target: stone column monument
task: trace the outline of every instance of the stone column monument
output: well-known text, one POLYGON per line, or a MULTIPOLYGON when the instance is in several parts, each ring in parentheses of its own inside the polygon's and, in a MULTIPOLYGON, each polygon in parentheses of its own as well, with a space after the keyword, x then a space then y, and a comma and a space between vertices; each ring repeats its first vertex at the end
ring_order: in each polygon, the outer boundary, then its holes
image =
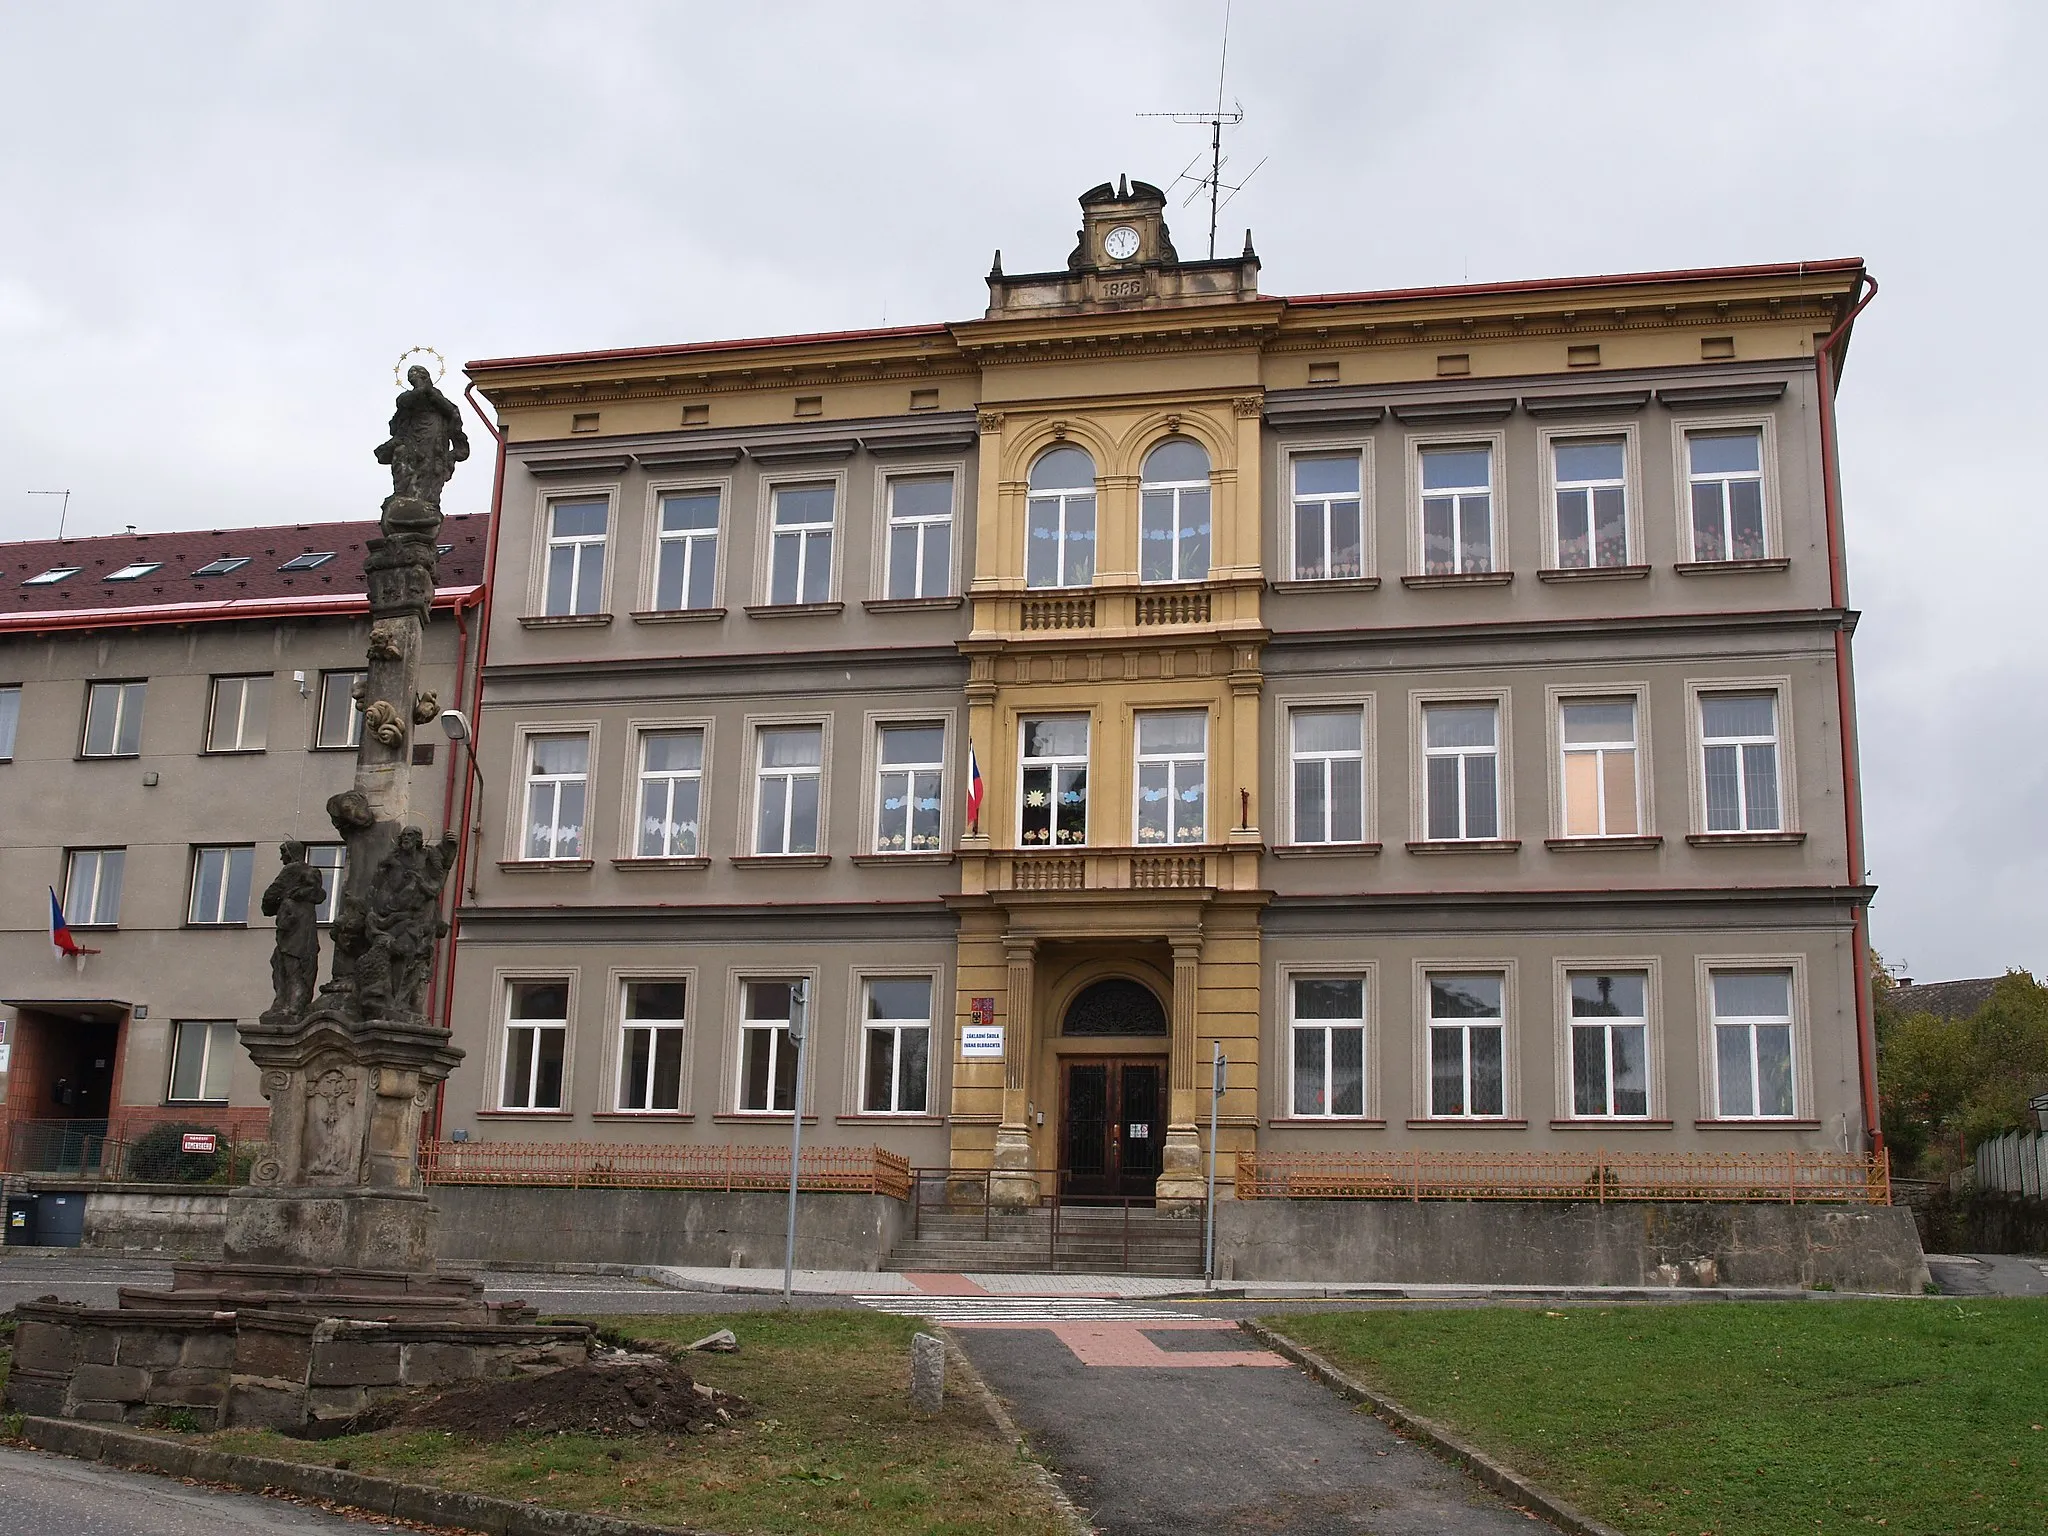
POLYGON ((272 1007, 240 1030, 270 1104, 269 1151, 230 1202, 224 1251, 228 1262, 396 1270, 430 1269, 433 1245, 416 1152, 422 1114, 463 1053, 449 1045, 450 1031, 427 1020, 423 1004, 438 938, 447 932, 439 901, 458 841, 451 831, 432 844, 408 821, 412 731, 437 717, 438 700, 419 690, 420 643, 436 584, 441 490, 469 450, 457 407, 439 391, 425 367, 413 366, 377 458, 392 469, 393 493, 382 505, 381 536, 370 541, 365 561, 371 622, 361 703, 364 725, 353 787, 329 799, 326 810, 347 849, 330 976, 315 995, 319 944, 310 916, 322 889, 297 843, 283 845, 284 868, 263 896, 263 910, 277 918, 272 1007))

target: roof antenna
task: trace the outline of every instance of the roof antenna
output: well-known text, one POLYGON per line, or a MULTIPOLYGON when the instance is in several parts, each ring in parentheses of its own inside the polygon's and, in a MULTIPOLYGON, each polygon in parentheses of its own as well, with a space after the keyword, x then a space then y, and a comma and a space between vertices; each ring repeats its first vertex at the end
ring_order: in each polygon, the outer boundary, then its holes
POLYGON ((1226 1, 1216 100, 1213 110, 1202 112, 1165 112, 1141 113, 1137 116, 1167 118, 1176 123, 1211 127, 1210 164, 1206 175, 1192 175, 1201 158, 1198 153, 1168 187, 1174 191, 1184 181, 1192 187, 1181 206, 1190 206, 1206 189, 1210 203, 1208 259, 1215 260, 1218 214, 1266 161, 1265 157, 1236 183, 1221 182, 1221 170, 1228 159, 1221 154, 1221 128, 1237 125, 1244 120, 1242 104, 1236 100, 1228 113, 1223 107, 1231 0, 1226 1))
POLYGON ((59 496, 63 498, 60 514, 60 520, 57 538, 61 541, 64 537, 65 524, 68 517, 68 502, 71 491, 66 490, 29 490, 26 494, 34 495, 59 496))

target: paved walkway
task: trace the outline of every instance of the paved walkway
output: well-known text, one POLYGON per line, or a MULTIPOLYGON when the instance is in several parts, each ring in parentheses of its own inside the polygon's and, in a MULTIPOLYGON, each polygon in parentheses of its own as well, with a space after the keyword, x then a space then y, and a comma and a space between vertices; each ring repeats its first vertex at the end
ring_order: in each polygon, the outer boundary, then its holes
POLYGON ((1990 1254, 1956 1255, 1928 1254, 1926 1259, 1931 1275, 1944 1294, 2020 1296, 2048 1296, 2048 1258, 1990 1254))
POLYGON ((417 1530, 370 1517, 350 1518, 261 1495, 227 1492, 149 1474, 134 1473, 36 1452, 0 1448, 0 1536, 272 1536, 317 1532, 355 1534, 417 1530))

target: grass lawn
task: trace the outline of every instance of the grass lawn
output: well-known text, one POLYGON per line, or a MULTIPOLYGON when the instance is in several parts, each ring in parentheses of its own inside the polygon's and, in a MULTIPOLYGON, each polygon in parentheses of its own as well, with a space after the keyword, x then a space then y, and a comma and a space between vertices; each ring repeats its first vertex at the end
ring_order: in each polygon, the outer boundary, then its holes
POLYGON ((1583 1509, 1635 1536, 1767 1536, 1877 1530, 1912 1533, 2044 1532, 2048 1516, 2048 1303, 2022 1300, 1947 1299, 1307 1314, 1266 1321, 1410 1409, 1450 1426, 1583 1509))
POLYGON ((348 1462, 351 1470, 571 1509, 609 1513, 743 1536, 770 1533, 929 1533, 933 1536, 1051 1536, 1064 1530, 1014 1447, 994 1432, 980 1406, 949 1384, 945 1412, 927 1420, 908 1406, 908 1350, 917 1321, 863 1311, 805 1311, 603 1319, 631 1338, 686 1342, 729 1326, 742 1342, 740 1354, 687 1356, 697 1379, 747 1398, 757 1410, 733 1432, 605 1441, 576 1436, 530 1436, 493 1444, 470 1443, 442 1432, 390 1431, 312 1443, 240 1429, 191 1438, 226 1449, 298 1461, 348 1462))

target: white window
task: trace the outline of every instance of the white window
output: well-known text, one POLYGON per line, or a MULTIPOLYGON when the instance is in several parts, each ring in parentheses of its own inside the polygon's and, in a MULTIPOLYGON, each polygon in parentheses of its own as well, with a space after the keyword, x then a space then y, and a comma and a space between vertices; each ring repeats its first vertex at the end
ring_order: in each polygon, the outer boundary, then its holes
POLYGON ((941 852, 945 731, 938 723, 882 726, 879 731, 875 818, 875 851, 879 853, 941 852))
POLYGON ((813 854, 818 851, 822 769, 822 728, 816 725, 762 728, 757 735, 756 824, 755 853, 761 855, 813 854))
POLYGON ((682 1109, 682 1087, 687 1009, 687 981, 679 979, 630 980, 623 983, 620 1077, 617 1106, 620 1111, 677 1113, 682 1109))
POLYGON ((703 757, 703 730, 646 731, 641 738, 636 856, 646 858, 696 857, 701 853, 700 810, 703 757))
POLYGON ((278 567, 279 572, 298 572, 316 569, 334 558, 334 552, 304 552, 289 559, 278 567))
POLYGON ((204 846, 195 848, 187 921, 196 925, 246 924, 253 865, 253 847, 246 845, 232 846, 204 846))
POLYGON ((193 571, 192 576, 199 578, 209 577, 231 573, 250 563, 250 557, 223 556, 212 561, 193 571))
POLYGON ((214 678, 206 749, 211 752, 250 752, 262 750, 266 744, 267 711, 271 682, 270 674, 214 678))
POLYGON ((1170 439, 1153 448, 1146 458, 1141 472, 1140 573, 1143 582, 1200 581, 1207 577, 1210 563, 1211 525, 1210 460, 1201 446, 1187 439, 1170 439))
POLYGON ((737 1107, 743 1112, 793 1112, 798 1055, 789 1038, 793 985, 790 981, 748 981, 743 984, 743 1007, 737 1107))
POLYGON ((659 613, 715 607, 720 492, 707 489, 665 494, 660 499, 657 559, 652 608, 659 613))
POLYGON ((1355 706, 1340 708, 1297 708, 1290 712, 1293 842, 1297 844, 1357 843, 1364 840, 1365 819, 1363 710, 1355 706))
POLYGON ((1502 1116, 1505 1112, 1505 1024, 1503 1010, 1504 980, 1499 974, 1453 975, 1433 974, 1427 977, 1431 1117, 1502 1116))
POLYGON ((1764 559, 1767 555, 1763 493, 1762 431, 1750 430, 1689 433, 1686 437, 1688 483, 1694 560, 1700 562, 1764 559))
POLYGON ((1647 1047, 1647 975, 1642 972, 1570 972, 1567 978, 1570 1003, 1570 1039, 1574 1116, 1593 1118, 1646 1117, 1649 1111, 1647 1047))
POLYGON ((367 680, 365 671, 329 671, 321 675, 319 710, 315 744, 319 748, 354 748, 360 745, 363 719, 363 706, 355 695, 356 688, 367 680))
POLYGON ((892 599, 913 599, 949 596, 951 592, 951 552, 953 529, 953 478, 949 475, 894 477, 887 482, 888 519, 887 596, 892 599))
POLYGON ((14 757, 20 709, 21 689, 18 685, 0 686, 0 762, 11 761, 14 757))
POLYGON ((81 567, 74 565, 59 565, 48 569, 23 581, 21 585, 53 585, 78 573, 81 567))
POLYGON ((863 1112, 921 1114, 927 1112, 929 1084, 932 984, 930 977, 901 978, 872 978, 867 981, 863 1026, 863 1112))
POLYGON ((86 757, 123 757, 139 755, 139 742, 146 687, 144 682, 124 682, 96 683, 89 685, 83 751, 86 757))
POLYGON ((1422 449, 1420 453, 1424 575, 1485 573, 1493 570, 1491 448, 1484 445, 1422 449))
POLYGON ((1094 579, 1096 547, 1095 465, 1089 455, 1078 447, 1061 446, 1044 453, 1032 464, 1027 509, 1026 586, 1044 588, 1088 586, 1094 579))
POLYGON ((323 897, 315 912, 315 923, 330 924, 335 920, 340 894, 345 880, 346 860, 346 846, 338 843, 307 845, 305 855, 307 863, 320 872, 323 886, 323 897))
POLYGON ((773 493, 773 529, 769 602, 773 605, 821 604, 830 600, 836 488, 829 484, 777 487, 773 493))
POLYGON ((1206 714, 1194 712, 1141 714, 1137 718, 1136 839, 1141 845, 1202 843, 1205 839, 1206 813, 1206 714))
POLYGON ((529 736, 526 794, 526 832, 521 857, 528 859, 576 859, 584 857, 590 739, 584 732, 529 736))
POLYGON ((569 987, 565 980, 514 982, 509 987, 500 1107, 504 1109, 559 1110, 563 1105, 569 987))
POLYGON ((1557 523, 1556 532, 1558 567, 1568 569, 1619 567, 1629 564, 1626 495, 1626 442, 1621 437, 1581 441, 1559 441, 1552 444, 1557 523))
POLYGON ((1360 456, 1356 453, 1296 456, 1292 461, 1293 547, 1293 577, 1297 580, 1351 579, 1364 575, 1360 456))
POLYGON ((607 499, 549 502, 544 603, 543 613, 550 616, 588 615, 600 612, 603 596, 609 505, 607 499))
POLYGON ((72 926, 112 926, 118 922, 125 862, 125 848, 75 849, 68 852, 63 907, 67 923, 72 926))
POLYGON ((1433 841, 1494 839, 1500 836, 1498 765, 1498 707, 1490 703, 1471 704, 1430 704, 1423 707, 1427 819, 1426 836, 1433 841))
POLYGON ((1570 838, 1635 835, 1639 833, 1636 704, 1633 698, 1567 700, 1560 705, 1562 809, 1563 836, 1570 838))
POLYGON ((1365 1113, 1365 980, 1356 977, 1320 978, 1295 977, 1291 986, 1292 1024, 1292 1114, 1298 1117, 1362 1117, 1365 1113))
POLYGON ((1780 831, 1782 824, 1775 694, 1769 693, 1743 694, 1703 694, 1700 698, 1706 825, 1707 832, 1780 831))
POLYGON ((102 580, 110 582, 124 582, 137 580, 161 568, 162 562, 134 562, 106 575, 102 580))
POLYGON ((173 1021, 172 1061, 167 1096, 168 1102, 226 1103, 230 1096, 231 1073, 240 1047, 234 1021, 173 1021))
POLYGON ((1026 846, 1078 846, 1087 842, 1089 719, 1084 715, 1065 715, 1022 720, 1020 842, 1026 846))
POLYGON ((1795 1098, 1791 972, 1783 970, 1723 970, 1711 972, 1717 1115, 1729 1118, 1789 1118, 1795 1116, 1795 1098))

